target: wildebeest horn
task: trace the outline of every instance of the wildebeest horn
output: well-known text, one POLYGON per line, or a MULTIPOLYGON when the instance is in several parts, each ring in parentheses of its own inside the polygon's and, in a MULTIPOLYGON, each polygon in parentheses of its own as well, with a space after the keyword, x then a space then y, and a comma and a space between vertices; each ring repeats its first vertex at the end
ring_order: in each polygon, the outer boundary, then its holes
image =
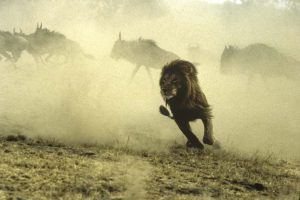
POLYGON ((122 40, 121 36, 121 32, 119 32, 119 40, 122 40))
POLYGON ((20 33, 23 33, 22 29, 20 27, 19 31, 20 29, 20 33))
POLYGON ((41 30, 42 28, 42 23, 41 21, 40 28, 41 30))
POLYGON ((15 28, 13 28, 13 33, 15 33, 15 28))

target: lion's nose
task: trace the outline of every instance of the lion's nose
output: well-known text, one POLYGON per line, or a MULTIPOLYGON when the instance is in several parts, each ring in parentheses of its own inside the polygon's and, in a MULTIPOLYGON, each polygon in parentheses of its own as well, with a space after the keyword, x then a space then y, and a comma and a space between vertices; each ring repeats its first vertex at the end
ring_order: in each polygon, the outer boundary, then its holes
POLYGON ((167 91, 167 89, 166 88, 162 88, 162 92, 165 94, 167 91))

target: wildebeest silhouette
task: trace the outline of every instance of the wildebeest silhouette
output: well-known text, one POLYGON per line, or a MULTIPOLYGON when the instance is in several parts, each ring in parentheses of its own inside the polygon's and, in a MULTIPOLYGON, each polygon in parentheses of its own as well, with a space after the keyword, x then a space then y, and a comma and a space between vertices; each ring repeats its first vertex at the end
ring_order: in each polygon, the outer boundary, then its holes
POLYGON ((116 60, 121 58, 126 60, 133 64, 137 65, 131 75, 131 81, 141 66, 145 66, 148 74, 151 79, 152 79, 150 68, 160 69, 167 63, 180 58, 174 53, 165 50, 159 47, 156 42, 152 40, 139 38, 138 40, 127 41, 122 39, 120 32, 119 37, 117 41, 115 42, 111 51, 111 57, 116 60))
POLYGON ((274 48, 265 44, 257 43, 253 44, 241 49, 230 45, 227 47, 226 45, 221 57, 221 68, 220 70, 222 74, 227 74, 242 73, 248 75, 248 81, 250 81, 254 74, 258 74, 264 79, 268 77, 272 77, 281 76, 285 77, 291 80, 299 80, 300 76, 300 62, 297 60, 280 52, 274 48))
POLYGON ((6 58, 6 60, 11 61, 14 63, 17 62, 21 55, 22 51, 26 49, 28 45, 28 41, 22 37, 18 36, 17 34, 13 34, 7 31, 0 31, 0 60, 2 59, 1 55, 2 56, 6 58))
POLYGON ((44 61, 54 60, 61 56, 64 60, 63 63, 66 63, 74 61, 74 59, 83 56, 87 58, 94 58, 90 55, 85 53, 84 52, 78 43, 74 41, 69 39, 61 33, 55 31, 51 31, 47 28, 43 28, 42 23, 37 25, 35 32, 27 35, 20 31, 19 35, 25 38, 29 43, 27 50, 34 58, 37 63, 43 63, 44 61), (43 58, 43 56, 46 56, 45 60, 43 58))

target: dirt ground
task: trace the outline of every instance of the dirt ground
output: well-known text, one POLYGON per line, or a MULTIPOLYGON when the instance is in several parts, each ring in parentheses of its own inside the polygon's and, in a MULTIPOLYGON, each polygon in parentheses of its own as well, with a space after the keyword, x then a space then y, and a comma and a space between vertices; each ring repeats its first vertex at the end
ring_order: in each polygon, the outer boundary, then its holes
POLYGON ((26 138, 25 136, 16 135, 14 136, 2 136, 0 140, 0 200, 13 199, 21 200, 66 199, 129 200, 150 199, 190 200, 203 199, 299 199, 300 189, 300 165, 277 159, 271 156, 262 156, 255 154, 248 156, 242 156, 237 153, 208 149, 201 151, 186 148, 180 145, 174 145, 169 152, 158 152, 136 151, 125 148, 119 148, 94 144, 78 145, 69 145, 47 140, 26 138))

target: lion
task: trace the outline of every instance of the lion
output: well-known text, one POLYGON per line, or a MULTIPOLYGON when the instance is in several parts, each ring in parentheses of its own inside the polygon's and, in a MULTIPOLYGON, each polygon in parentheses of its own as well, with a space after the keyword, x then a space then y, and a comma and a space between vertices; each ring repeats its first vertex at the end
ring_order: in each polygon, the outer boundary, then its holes
POLYGON ((181 60, 175 60, 170 63, 164 66, 161 73, 161 77, 159 82, 162 96, 165 101, 167 107, 168 104, 173 115, 174 116, 170 116, 169 112, 166 107, 160 105, 160 112, 161 114, 169 117, 175 121, 179 128, 181 130, 188 140, 186 144, 187 147, 192 147, 202 149, 205 147, 203 145, 199 140, 196 135, 192 131, 189 122, 194 121, 197 119, 201 119, 204 125, 204 133, 203 142, 209 145, 213 145, 215 141, 213 134, 212 115, 212 111, 211 107, 208 103, 206 97, 202 91, 198 83, 197 72, 195 66, 191 63, 187 61, 181 60))

